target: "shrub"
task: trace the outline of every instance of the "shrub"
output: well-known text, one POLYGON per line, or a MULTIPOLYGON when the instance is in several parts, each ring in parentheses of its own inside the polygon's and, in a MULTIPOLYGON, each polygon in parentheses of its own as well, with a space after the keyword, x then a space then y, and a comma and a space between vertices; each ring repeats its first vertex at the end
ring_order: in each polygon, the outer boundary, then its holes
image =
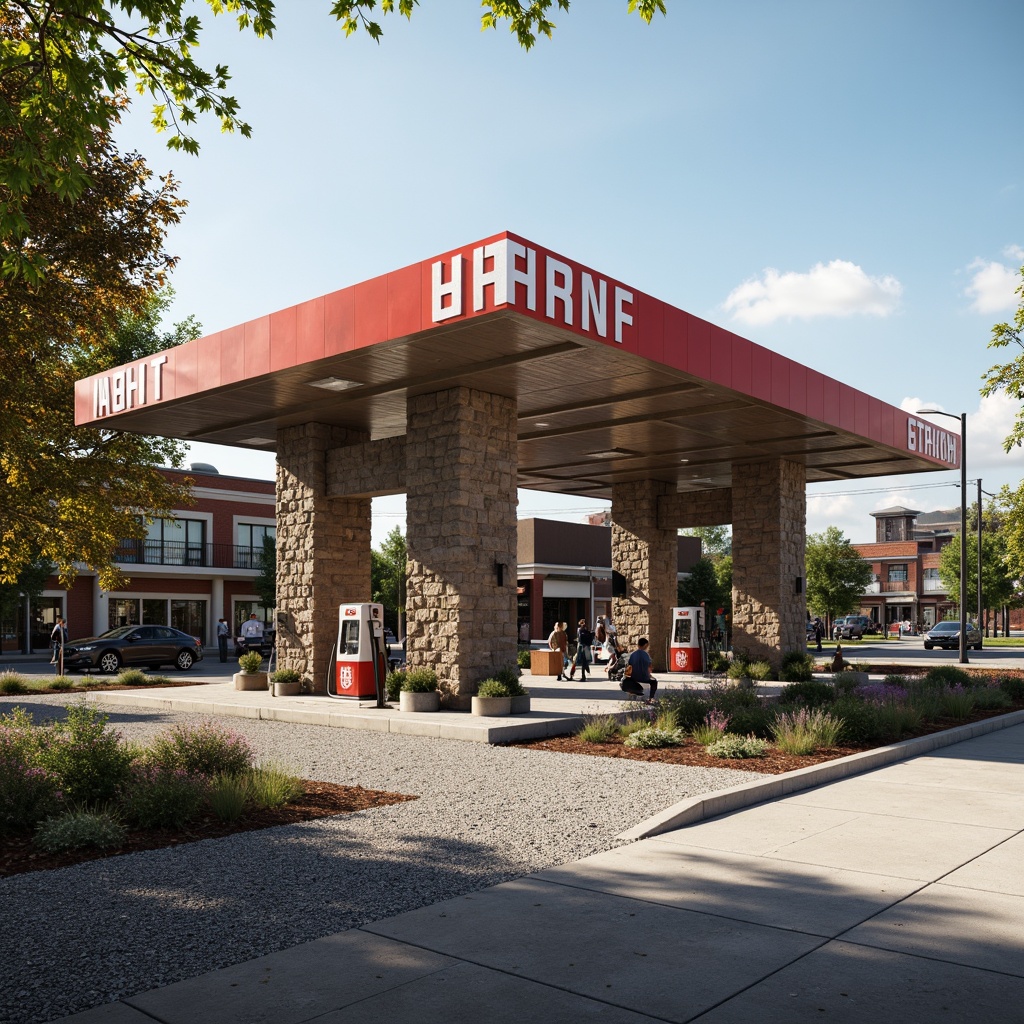
POLYGON ((756 661, 749 664, 748 669, 748 675, 752 680, 762 682, 773 679, 774 671, 771 665, 768 661, 756 661))
POLYGON ((163 686, 172 684, 174 682, 170 677, 159 675, 153 675, 149 676, 146 676, 144 682, 140 685, 149 686, 163 686))
POLYGON ((875 717, 877 730, 876 737, 884 742, 892 742, 899 739, 903 734, 917 730, 922 723, 922 711, 914 704, 896 700, 890 700, 876 706, 875 717))
POLYGON ((795 682, 784 687, 780 695, 780 703, 787 704, 800 705, 810 708, 816 708, 831 703, 836 699, 837 693, 836 689, 832 684, 822 681, 809 679, 805 681, 795 682))
POLYGON ((721 758, 740 759, 763 756, 767 749, 767 743, 763 740, 753 736, 743 736, 727 733, 718 740, 706 747, 706 751, 709 755, 721 758))
POLYGON ((506 665, 494 671, 490 677, 503 683, 511 689, 513 686, 518 685, 520 673, 516 666, 506 665))
POLYGON ((649 749, 660 748, 679 745, 684 742, 684 735, 678 730, 665 730, 652 725, 648 725, 633 732, 624 740, 624 745, 632 748, 649 749))
POLYGON ((793 683, 806 682, 811 680, 815 662, 813 658, 804 651, 794 650, 786 653, 782 658, 779 676, 781 681, 793 683))
POLYGON ((728 678, 736 680, 749 676, 750 665, 745 659, 737 658, 730 663, 727 670, 727 674, 728 678))
POLYGON ((727 671, 729 663, 727 656, 721 652, 716 651, 708 653, 707 666, 708 672, 723 672, 727 671))
POLYGON ((62 794, 58 787, 58 781, 53 775, 31 763, 34 744, 28 726, 15 723, 29 718, 21 709, 17 709, 24 718, 17 715, 5 716, 0 721, 0 836, 27 830, 49 815, 61 811, 62 794))
POLYGON ((1005 708, 1014 705, 1011 697, 1003 690, 995 686, 984 686, 972 691, 975 699, 975 707, 979 709, 990 710, 1005 708))
POLYGON ((418 668, 407 672, 404 679, 399 686, 402 691, 416 693, 433 692, 438 690, 438 675, 433 669, 425 668, 418 668))
POLYGON ((619 734, 619 725, 615 718, 609 715, 593 715, 584 717, 583 726, 577 734, 578 738, 584 742, 591 743, 605 743, 613 741, 619 734))
POLYGON ((852 693, 860 683, 859 679, 849 671, 843 671, 833 675, 833 685, 838 694, 843 695, 852 693))
POLYGON ((303 794, 304 788, 302 781, 275 765, 269 764, 252 769, 247 776, 248 789, 251 800, 257 806, 263 808, 274 808, 293 801, 303 794))
POLYGON ((238 663, 241 668, 243 673, 254 673, 259 671, 261 667, 263 659, 261 654, 257 651, 247 651, 238 658, 238 663))
POLYGON ((385 680, 385 690, 387 699, 391 701, 397 701, 407 674, 405 670, 400 669, 389 672, 385 680))
POLYGON ((124 793, 122 804, 127 818, 138 827, 147 829, 158 828, 179 829, 198 815, 207 793, 206 779, 177 768, 167 768, 153 764, 140 763, 134 767, 131 780, 124 793))
POLYGON ((933 668, 927 672, 924 678, 925 682, 933 685, 950 687, 958 685, 963 688, 974 686, 974 680, 967 672, 952 665, 941 665, 933 668))
POLYGON ((776 716, 776 709, 769 705, 755 704, 748 706, 737 706, 731 711, 727 728, 727 734, 744 735, 750 734, 767 740, 771 735, 771 728, 776 716))
POLYGON ((1012 700, 1016 701, 1020 701, 1024 700, 1024 679, 1020 676, 1002 676, 998 681, 999 688, 1009 695, 1012 700))
POLYGON ((711 701, 702 694, 685 688, 679 690, 672 690, 661 694, 660 699, 662 712, 672 714, 675 727, 688 732, 701 723, 712 709, 711 701))
POLYGON ((802 708, 795 712, 779 714, 772 728, 772 734, 777 746, 786 753, 800 755, 812 754, 820 747, 834 747, 843 725, 843 721, 820 709, 810 710, 802 708))
POLYGON ((729 724, 729 718, 722 712, 718 710, 712 710, 703 721, 690 729, 690 736, 699 744, 705 747, 715 742, 723 736, 729 724))
POLYGON ((107 849, 121 845, 126 837, 126 828, 113 813, 103 810, 93 811, 78 809, 57 817, 49 818, 37 827, 34 843, 46 852, 54 853, 83 848, 107 849))
POLYGON ((25 677, 18 673, 11 671, 0 672, 0 693, 8 695, 18 695, 30 692, 30 688, 25 677))
POLYGON ((531 650, 519 650, 517 653, 517 664, 520 669, 526 669, 530 667, 531 661, 531 650))
POLYGON ((245 737, 214 722, 205 722, 198 725, 185 724, 177 725, 156 736, 151 743, 146 761, 158 768, 172 771, 179 770, 188 775, 199 775, 210 778, 219 774, 242 774, 252 766, 253 750, 245 737))
POLYGON ((74 682, 69 676, 56 676, 47 683, 47 688, 52 691, 61 692, 67 692, 74 689, 74 682))
POLYGON ((478 687, 477 695, 481 697, 507 697, 511 696, 508 688, 506 684, 494 678, 490 678, 481 682, 478 687))
POLYGON ((211 781, 207 796, 210 808, 219 821, 231 822, 237 820, 243 812, 250 798, 250 788, 248 779, 244 776, 222 775, 215 776, 211 781))
POLYGON ((906 675, 900 674, 887 674, 883 680, 883 685, 890 687, 899 687, 904 689, 908 689, 908 679, 906 675))
POLYGON ((839 737, 840 742, 852 744, 865 744, 886 738, 882 730, 877 706, 865 702, 851 695, 838 696, 830 710, 833 715, 842 719, 843 724, 839 737))
POLYGON ((68 706, 64 722, 55 722, 39 732, 35 763, 53 775, 69 804, 87 805, 114 799, 129 776, 132 758, 131 752, 124 744, 119 733, 107 728, 108 716, 79 703, 68 706))
POLYGON ((297 670, 289 668, 275 670, 270 676, 271 683, 293 683, 301 681, 301 675, 297 670))
POLYGON ((145 673, 138 669, 125 669, 116 676, 112 681, 116 685, 131 686, 146 685, 149 683, 149 679, 145 673))
POLYGON ((975 706, 975 696, 971 690, 965 688, 961 685, 957 684, 949 687, 939 696, 940 705, 942 714, 955 720, 961 721, 969 717, 975 706))
POLYGON ((624 740, 636 732, 651 726, 652 722, 651 715, 646 713, 643 713, 634 715, 619 725, 619 733, 624 739, 624 740))

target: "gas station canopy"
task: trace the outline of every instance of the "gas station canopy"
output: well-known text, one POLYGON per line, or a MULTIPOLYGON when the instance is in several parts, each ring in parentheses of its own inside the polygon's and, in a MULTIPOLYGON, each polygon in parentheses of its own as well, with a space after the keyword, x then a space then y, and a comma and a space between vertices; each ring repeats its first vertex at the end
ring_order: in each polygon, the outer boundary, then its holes
POLYGON ((610 499, 612 483, 657 479, 683 491, 730 487, 735 464, 775 457, 804 464, 808 483, 955 468, 961 463, 958 436, 516 235, 504 232, 437 257, 259 318, 77 382, 76 423, 86 425, 273 451, 279 428, 313 422, 347 427, 376 439, 406 434, 406 397, 463 386, 517 400, 519 485, 541 490, 610 499))

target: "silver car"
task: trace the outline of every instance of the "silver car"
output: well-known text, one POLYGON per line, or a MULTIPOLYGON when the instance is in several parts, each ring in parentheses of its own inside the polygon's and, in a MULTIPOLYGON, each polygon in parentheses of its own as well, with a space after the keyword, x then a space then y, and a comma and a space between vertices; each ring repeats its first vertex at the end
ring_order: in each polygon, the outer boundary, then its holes
MULTIPOLYGON (((947 649, 958 649, 960 641, 960 623, 956 621, 944 621, 935 625, 925 636, 924 647, 929 650, 935 647, 947 649)), ((976 650, 983 650, 982 635, 979 629, 968 622, 966 628, 966 647, 976 650)))

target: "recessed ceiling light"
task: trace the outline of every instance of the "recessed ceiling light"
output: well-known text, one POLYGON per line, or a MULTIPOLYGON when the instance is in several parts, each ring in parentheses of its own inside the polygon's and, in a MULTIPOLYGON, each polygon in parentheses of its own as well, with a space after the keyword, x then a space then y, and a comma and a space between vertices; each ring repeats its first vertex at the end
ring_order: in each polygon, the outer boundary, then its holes
POLYGON ((680 462, 686 464, 684 463, 689 463, 690 460, 685 458, 681 459, 680 458, 680 462))
POLYGON ((359 382, 331 376, 314 381, 308 382, 309 386, 337 392, 361 386, 359 382))
POLYGON ((547 422, 538 422, 534 424, 538 428, 546 428, 551 425, 547 422))
POLYGON ((250 437, 252 438, 243 439, 238 442, 239 444, 256 445, 269 445, 275 443, 275 439, 260 437, 250 437))

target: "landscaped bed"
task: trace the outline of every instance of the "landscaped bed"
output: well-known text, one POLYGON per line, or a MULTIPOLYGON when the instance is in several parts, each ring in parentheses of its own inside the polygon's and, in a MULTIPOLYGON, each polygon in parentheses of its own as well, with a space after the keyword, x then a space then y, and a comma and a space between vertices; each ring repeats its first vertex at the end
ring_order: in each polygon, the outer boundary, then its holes
POLYGON ((296 778, 276 765, 257 765, 246 738, 211 722, 171 728, 144 746, 126 743, 107 723, 106 716, 78 702, 68 707, 66 718, 38 725, 20 708, 0 717, 0 876, 69 865, 96 858, 169 846, 402 802, 416 797, 296 778))
POLYGON ((1024 673, 1017 671, 965 671, 952 666, 939 666, 921 677, 890 675, 881 682, 869 683, 861 673, 839 673, 828 680, 809 678, 809 661, 791 658, 787 671, 806 677, 783 688, 779 697, 760 697, 755 688, 713 683, 705 690, 666 690, 653 706, 622 705, 627 718, 605 715, 590 716, 576 735, 523 742, 518 745, 564 753, 623 758, 700 767, 727 767, 761 773, 779 774, 913 737, 928 734, 1024 708, 1024 673))
POLYGON ((175 678, 159 675, 149 675, 138 669, 126 669, 115 676, 87 674, 75 675, 33 676, 13 671, 0 672, 0 695, 15 696, 36 692, 49 693, 65 693, 80 690, 116 690, 152 687, 180 687, 201 684, 202 680, 175 678))

